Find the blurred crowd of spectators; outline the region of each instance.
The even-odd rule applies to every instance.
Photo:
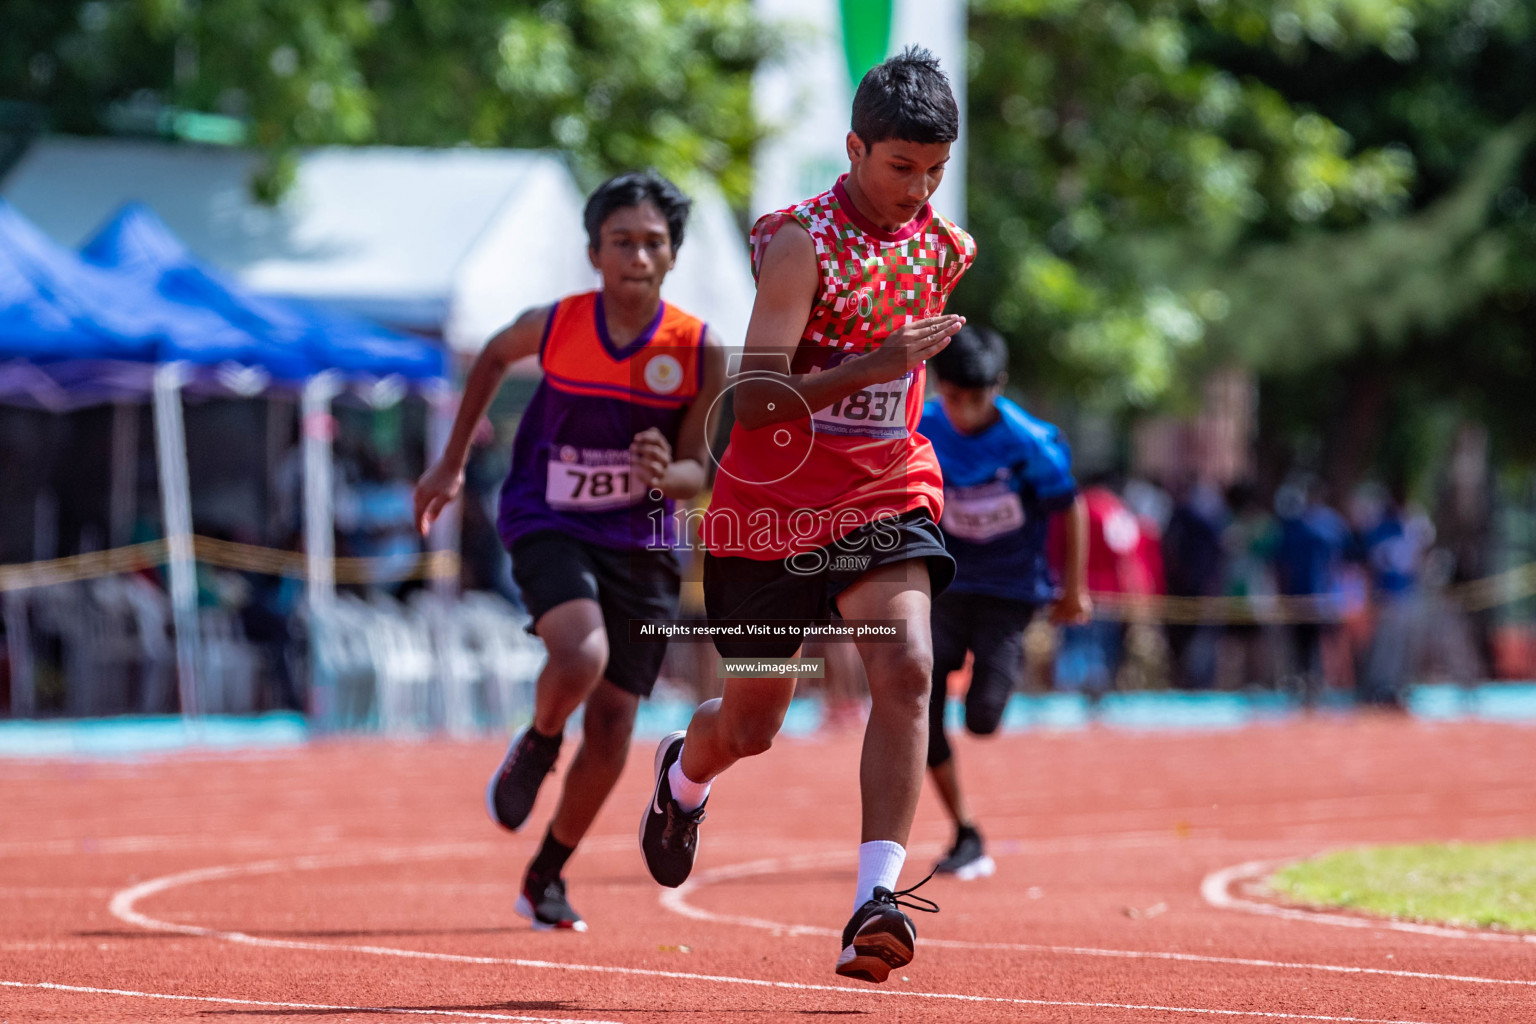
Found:
[[[1111,606],[1136,608],[1136,602],[1109,602],[1092,624],[1061,631],[1050,680],[1056,688],[1099,694],[1113,689],[1165,685],[1188,690],[1267,688],[1288,691],[1309,704],[1328,694],[1348,693],[1364,704],[1398,706],[1408,683],[1431,678],[1470,681],[1488,671],[1490,657],[1479,624],[1456,608],[1445,590],[1456,571],[1454,554],[1436,544],[1436,529],[1427,513],[1408,501],[1400,488],[1363,484],[1337,506],[1320,479],[1290,479],[1267,504],[1250,483],[1223,488],[1195,479],[1169,490],[1144,481],[1091,480],[1084,491],[1089,517],[1088,584],[1097,595],[1240,599],[1207,603],[1198,623],[1160,615],[1158,601],[1143,602],[1142,610],[1110,614]],[[1310,598],[1282,603],[1276,598]]]
[[[1497,674],[1490,615],[1467,614],[1451,593],[1454,584],[1485,574],[1486,538],[1461,538],[1452,525],[1439,535],[1428,513],[1407,500],[1400,489],[1370,483],[1337,497],[1314,477],[1295,477],[1269,495],[1246,483],[1223,488],[1195,478],[1165,489],[1149,481],[1102,476],[1084,481],[1089,527],[1087,582],[1101,609],[1090,624],[1060,630],[1037,621],[1027,641],[1029,686],[1096,695],[1130,689],[1277,690],[1307,702],[1344,698],[1385,706],[1400,704],[1410,683],[1434,680],[1473,681]],[[290,577],[199,568],[199,604],[214,634],[225,619],[233,642],[250,646],[254,707],[305,706],[303,583]],[[380,558],[383,568],[409,569],[423,549],[412,523],[412,486],[416,467],[386,446],[342,441],[335,462],[336,555]],[[497,491],[505,472],[504,450],[486,442],[471,463],[462,520],[463,585],[520,603],[494,524]],[[44,592],[15,591],[6,600],[11,630],[32,623],[40,711],[63,710],[64,638],[44,628],[44,620],[70,624],[106,599],[82,586],[50,596],[61,614],[45,616]],[[296,444],[274,461],[266,502],[244,528],[204,528],[211,536],[292,551],[302,550],[302,456]],[[145,682],[171,672],[162,568],[131,576],[155,600],[134,605],[156,613],[130,630],[148,637],[124,692],[124,710],[171,711],[175,687]],[[707,695],[717,681],[707,645],[680,645],[669,656],[665,684],[691,696]],[[826,689],[840,707],[857,702],[863,686],[839,651],[830,651]],[[1161,598],[1220,598],[1193,622],[1161,614]],[[401,599],[424,584],[383,582],[341,588],[362,598]],[[132,541],[156,536],[152,503],[143,499]],[[1297,615],[1287,598],[1311,598],[1314,614]],[[684,585],[684,615],[698,611],[696,596]],[[100,547],[82,540],[70,549]]]

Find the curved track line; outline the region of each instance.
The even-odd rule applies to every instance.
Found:
[[[214,849],[224,850],[245,848],[258,849],[271,846],[271,835],[257,833],[232,834],[225,831],[194,834],[131,835],[98,838],[70,838],[27,840],[0,843],[0,858],[20,857],[34,855],[110,855],[126,853],[168,852]],[[341,835],[317,837],[324,841],[341,841]]]
[[[1469,929],[1294,908],[1268,903],[1238,895],[1234,891],[1237,887],[1262,880],[1291,859],[1246,862],[1212,872],[1201,882],[1201,895],[1211,906],[1290,920],[1361,929],[1396,931],[1445,938],[1527,944],[1536,942],[1536,935]]]
[[[267,1001],[222,997],[158,993],[70,985],[47,982],[24,982],[0,980],[0,987],[37,989],[87,994],[100,994],[140,998],[276,1008],[377,1013],[396,1015],[421,1015],[475,1021],[494,1020],[498,1021],[531,1022],[535,1024],[620,1024],[616,1022],[584,1018],[558,1018],[501,1014],[496,1012],[442,1010],[390,1007],[368,1007],[307,1003]]]
[[[687,902],[687,895],[702,886],[740,878],[823,865],[828,861],[851,861],[857,855],[845,845],[832,850],[768,858],[714,868],[695,875],[678,888],[661,890],[657,901],[666,909],[695,920],[763,929],[779,935],[799,936],[840,937],[841,931],[818,926],[790,924],[740,915],[718,914],[695,907]],[[1088,852],[1112,848],[1134,848],[1183,841],[1162,832],[1018,841],[995,845],[1000,853]],[[1005,944],[997,945],[925,938],[922,945],[948,946],[959,948],[1014,948]],[[930,856],[945,849],[940,843],[928,842],[909,845],[907,855]]]
[[[1536,980],[1496,978],[1330,964],[1324,964],[1183,953],[923,938],[922,946],[1079,956],[1111,959],[1154,960],[1358,975],[1395,977],[1480,984],[1536,987]],[[704,886],[735,879],[820,866],[831,860],[852,860],[848,850],[763,859],[702,871],[678,888],[663,891],[658,900],[664,908],[694,920],[769,930],[778,936],[840,937],[840,931],[816,926],[790,924],[737,915],[719,914],[695,906],[686,901],[689,894]],[[1350,924],[1374,927],[1374,923],[1349,917]],[[1238,867],[1283,863],[1267,861],[1245,864]],[[1132,846],[1149,844],[1127,841],[1115,845]],[[1046,842],[1038,844],[1056,849],[1060,846]],[[914,853],[923,847],[913,846]]]
[[[428,952],[389,947],[263,938],[245,933],[170,922],[149,917],[136,909],[137,902],[154,894],[201,882],[253,875],[431,858],[463,851],[464,845],[383,850],[375,853],[290,858],[193,870],[151,879],[120,891],[110,900],[109,909],[120,920],[143,928],[217,939],[256,947],[356,953],[437,961],[704,982],[808,992],[836,992],[848,996],[895,997],[1009,1005],[1128,1010],[1219,1017],[1242,1017],[1272,1020],[1320,1021],[1329,1024],[1436,1024],[1423,1021],[1261,1011],[1086,1001],[1041,999],[867,988],[673,971],[526,959]]]

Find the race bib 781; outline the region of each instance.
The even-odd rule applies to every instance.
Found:
[[[637,503],[640,497],[632,486],[628,450],[579,450],[569,446],[562,446],[553,452],[548,464],[545,499],[552,509],[567,511],[599,511],[623,507]]]

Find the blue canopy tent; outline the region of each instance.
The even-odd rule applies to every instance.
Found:
[[[29,395],[46,405],[44,394],[27,391],[38,374],[18,372],[25,365],[67,385],[65,403],[78,406],[103,400],[119,390],[145,392],[152,365],[178,362],[209,368],[227,362],[259,366],[275,374],[298,381],[315,371],[299,350],[287,351],[208,308],[172,303],[121,275],[87,264],[43,235],[5,201],[0,199],[0,359],[8,372],[0,374],[0,398],[24,402]]]
[[[407,337],[360,318],[299,301],[259,296],[206,265],[193,255],[154,212],[139,202],[123,206],[81,249],[81,257],[91,265],[116,271],[176,304],[213,311],[232,324],[266,340],[268,356],[282,351],[306,360],[316,368],[333,370],[350,377],[382,377],[393,375],[414,383],[441,381],[445,366],[443,351],[420,339]]]
[[[408,338],[345,315],[251,294],[197,261],[149,210],[141,206],[127,206],[87,245],[88,261],[55,244],[0,199],[0,401],[58,409],[153,396],[183,712],[196,714],[195,654],[197,641],[191,522],[181,392],[252,394],[266,388],[300,391],[305,419],[305,504],[312,607],[328,602],[331,592],[330,442],[324,431],[307,428],[329,414],[331,399],[348,385],[402,395],[408,388],[443,393],[444,353],[426,341]]]
[[[421,339],[411,338],[349,314],[328,310],[297,300],[271,298],[253,293],[196,258],[153,211],[141,203],[127,203],[81,249],[81,257],[93,265],[116,271],[176,303],[215,311],[226,320],[268,340],[271,350],[297,354],[322,371],[303,382],[303,423],[312,425],[329,414],[329,403],[344,380],[377,404],[390,404],[410,388],[440,390],[445,372],[445,353]],[[331,449],[325,434],[305,428],[306,542],[312,607],[328,608],[333,590],[331,571],[333,529]],[[434,547],[454,544],[451,522],[432,536]]]

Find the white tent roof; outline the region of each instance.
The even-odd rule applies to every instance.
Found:
[[[254,201],[248,184],[259,157],[246,151],[130,140],[53,137],[36,142],[0,187],[8,200],[58,241],[76,247],[125,202],[137,199],[151,206],[194,252],[260,292],[332,303],[395,326],[442,333],[455,350],[472,351],[523,308],[595,286],[580,218],[584,200],[560,157],[548,152],[468,149],[324,148],[302,153],[294,186],[275,208]],[[716,194],[699,195],[677,266],[664,289],[668,298],[712,323],[728,345],[741,343],[754,292],[744,242],[723,200]]]

